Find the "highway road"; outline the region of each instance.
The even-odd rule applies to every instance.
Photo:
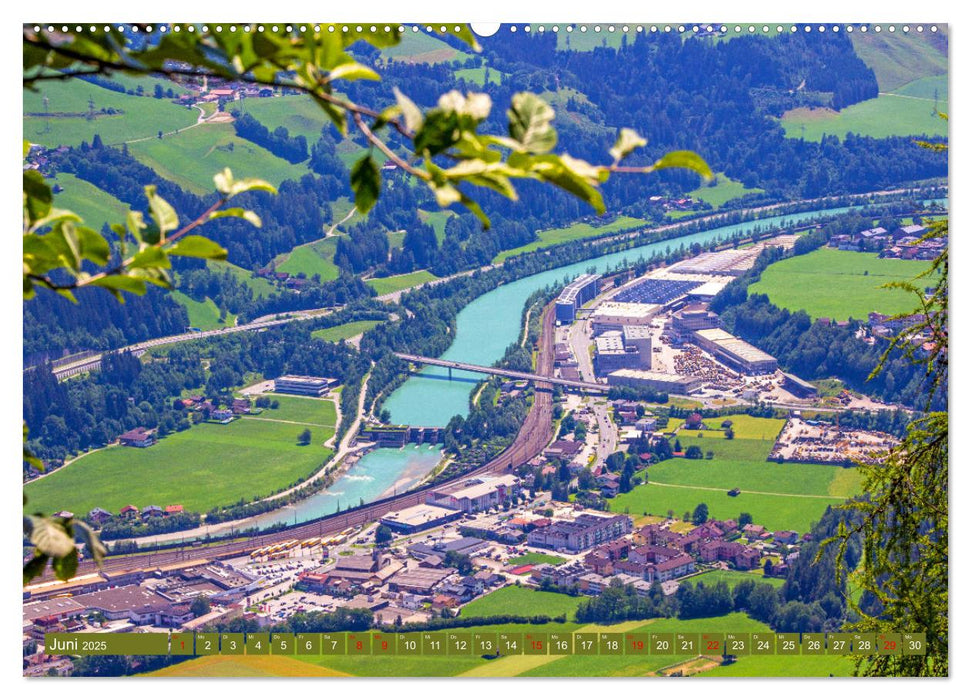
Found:
[[[548,382],[538,382],[532,406],[516,438],[509,447],[489,462],[456,478],[402,495],[383,499],[274,533],[244,538],[238,541],[205,545],[188,544],[184,546],[155,552],[108,557],[102,566],[103,571],[116,574],[128,571],[147,570],[184,563],[230,558],[273,543],[339,533],[348,527],[365,525],[389,513],[422,503],[426,490],[461,484],[471,476],[505,472],[528,461],[540,453],[552,440],[552,391]],[[538,374],[551,375],[553,370],[553,306],[544,311],[543,326],[536,368]],[[96,573],[98,569],[92,561],[80,562],[77,573],[78,577]],[[53,580],[53,573],[49,570],[39,582]]]
[[[293,312],[257,319],[249,323],[205,331],[189,332],[156,338],[122,347],[112,352],[128,351],[139,357],[152,347],[241,332],[256,332],[276,326],[332,313],[334,309],[327,308]],[[97,353],[71,361],[54,365],[52,371],[59,381],[76,375],[94,370],[100,367],[103,353]]]

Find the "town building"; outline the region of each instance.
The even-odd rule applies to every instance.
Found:
[[[591,321],[593,332],[597,334],[609,331],[622,331],[625,326],[642,326],[649,325],[651,320],[664,309],[662,305],[653,303],[642,303],[611,301],[606,301],[598,306],[591,315]]]
[[[468,480],[458,489],[432,490],[425,502],[430,505],[470,513],[478,512],[500,505],[507,499],[519,493],[519,479],[515,475],[508,474],[495,477],[478,477]]]
[[[463,514],[461,510],[443,507],[430,503],[417,505],[387,514],[381,518],[380,522],[395,531],[404,534],[411,534],[436,527],[461,518]]]
[[[594,364],[597,375],[602,376],[622,368],[650,369],[652,361],[650,328],[643,326],[634,326],[626,325],[619,331],[608,331],[599,336],[595,340]]]
[[[747,375],[758,375],[774,373],[778,368],[778,362],[774,357],[721,329],[714,328],[698,330],[693,333],[694,342],[702,349],[712,354],[719,360],[733,369]]]
[[[139,426],[123,433],[118,438],[121,445],[131,447],[145,448],[155,444],[156,440],[156,430]]]
[[[555,521],[548,526],[534,529],[527,536],[528,545],[556,550],[563,550],[575,553],[618,538],[630,533],[632,529],[632,520],[627,515],[610,515],[582,513],[572,521],[562,520]]]
[[[635,369],[622,369],[607,374],[607,382],[609,386],[626,386],[636,388],[642,388],[660,392],[678,394],[689,394],[700,389],[703,383],[702,379],[698,377]]]
[[[274,392],[319,397],[327,393],[329,389],[338,385],[338,380],[330,378],[294,375],[284,375],[277,378],[274,382]]]
[[[720,320],[718,315],[710,311],[706,304],[689,304],[672,314],[671,320],[671,329],[680,337],[689,337],[691,333],[697,330],[716,328],[720,327]]]
[[[599,282],[602,275],[594,274],[585,274],[579,276],[562,290],[555,303],[556,321],[565,324],[573,323],[576,317],[576,312],[587,302],[596,297],[599,292]]]
[[[813,385],[790,373],[783,373],[782,388],[798,398],[810,398],[818,395],[818,389]]]

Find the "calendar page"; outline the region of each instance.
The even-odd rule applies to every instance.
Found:
[[[948,676],[948,26],[942,23],[630,23],[28,23],[23,25],[23,675],[27,677],[683,677]]]

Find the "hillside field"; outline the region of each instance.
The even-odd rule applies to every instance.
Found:
[[[276,258],[276,270],[294,275],[302,273],[309,277],[320,275],[321,281],[330,281],[336,279],[339,275],[339,269],[333,261],[336,250],[337,240],[336,236],[332,236],[294,247],[291,251]]]
[[[497,264],[512,256],[554,246],[563,243],[636,228],[648,223],[642,219],[625,216],[618,216],[614,221],[601,225],[596,225],[583,222],[579,222],[566,227],[545,230],[537,232],[538,240],[523,246],[501,252],[494,258],[493,263]]]
[[[276,397],[282,399],[280,412],[269,410],[258,416],[240,418],[226,425],[203,423],[161,439],[157,444],[147,448],[113,446],[82,456],[74,462],[24,487],[32,507],[45,512],[67,509],[76,513],[86,513],[96,506],[116,512],[129,502],[138,506],[181,504],[189,511],[203,512],[214,506],[232,504],[239,500],[265,496],[309,475],[331,456],[332,451],[320,445],[334,434],[334,407],[330,402],[306,400],[299,406],[289,397]],[[306,426],[312,430],[312,444],[304,447],[297,444],[298,435]]]
[[[129,148],[134,157],[157,172],[161,176],[196,194],[205,195],[214,192],[213,176],[228,166],[237,178],[257,177],[277,186],[284,180],[297,180],[309,171],[304,164],[292,164],[250,141],[236,136],[232,123],[210,123],[161,138],[151,138],[131,144]]]
[[[381,278],[372,278],[365,281],[379,296],[398,291],[403,290],[438,279],[438,277],[426,270],[420,270],[410,273]]]
[[[320,329],[316,330],[311,333],[312,337],[331,342],[336,342],[356,336],[369,330],[383,321],[377,320],[364,320],[347,323],[324,329]]]
[[[826,317],[837,320],[866,319],[869,312],[874,311],[890,314],[906,312],[914,308],[917,302],[913,295],[903,290],[881,288],[881,286],[895,280],[911,280],[928,268],[929,262],[878,258],[877,254],[821,248],[808,254],[785,259],[770,266],[762,273],[760,281],[748,287],[749,293],[766,294],[775,305],[795,311],[804,310],[813,318]],[[931,286],[935,281],[929,278],[920,282],[924,286]]]
[[[168,100],[134,96],[110,90],[82,80],[46,81],[35,91],[23,90],[23,138],[30,142],[51,146],[65,145],[75,146],[83,142],[91,143],[95,134],[99,135],[107,146],[142,138],[154,138],[160,130],[166,133],[196,124],[199,114],[198,109],[177,105]],[[112,115],[100,113],[102,109],[112,109],[120,112]],[[27,116],[46,112],[54,116]]]
[[[744,184],[730,178],[723,173],[717,173],[713,185],[703,184],[696,189],[688,193],[692,198],[706,202],[716,209],[733,199],[750,194],[765,192],[760,188],[746,188]]]

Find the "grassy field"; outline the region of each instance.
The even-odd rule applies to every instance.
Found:
[[[329,328],[316,330],[311,333],[312,337],[321,339],[330,342],[337,342],[364,333],[382,322],[378,320],[364,320],[343,324]]]
[[[475,600],[463,607],[460,613],[462,617],[487,617],[507,614],[514,615],[547,615],[551,616],[566,615],[568,620],[572,620],[577,609],[583,598],[515,586],[507,586]]]
[[[202,656],[142,675],[160,677],[327,677],[349,675],[346,673],[323,667],[319,665],[296,657],[280,656]]]
[[[439,63],[457,60],[464,60],[471,57],[471,53],[464,52],[454,48],[431,33],[421,30],[417,32],[411,31],[411,27],[407,27],[398,44],[381,50],[381,55],[386,58],[391,58],[398,62],[413,63]]]
[[[730,200],[749,194],[764,192],[761,188],[748,189],[741,182],[733,180],[722,173],[717,173],[712,185],[702,185],[689,193],[692,198],[706,202],[716,209],[720,207]]]
[[[270,396],[279,403],[278,408],[265,410],[262,414],[248,419],[251,420],[265,420],[288,421],[333,428],[336,424],[336,409],[332,400],[279,394],[274,393]],[[317,441],[316,436],[313,441]]]
[[[61,186],[63,190],[55,195],[55,207],[73,211],[81,216],[86,226],[100,232],[105,223],[123,223],[129,210],[129,206],[92,184],[69,173],[61,172],[50,182]]]
[[[165,437],[152,447],[142,449],[114,446],[83,456],[73,463],[24,487],[32,506],[47,513],[65,508],[77,513],[85,513],[97,506],[116,512],[129,502],[139,506],[181,504],[189,511],[205,511],[214,506],[267,495],[309,475],[333,453],[319,445],[333,435],[333,427],[312,427],[312,445],[297,445],[298,434],[307,426],[282,421],[306,415],[293,403],[280,401],[286,408],[236,420],[226,425],[205,423]],[[332,408],[316,408],[315,416],[333,415]]]
[[[562,228],[544,230],[537,233],[539,240],[516,248],[501,252],[494,258],[493,263],[499,263],[512,256],[545,248],[568,242],[634,228],[646,224],[644,220],[632,217],[619,216],[613,222],[599,226],[581,222]]]
[[[278,186],[285,179],[298,179],[308,172],[304,165],[289,163],[250,141],[237,137],[232,123],[215,123],[202,125],[161,139],[153,138],[129,145],[130,151],[138,160],[152,168],[160,175],[199,195],[214,192],[213,175],[228,166],[237,178],[258,177]]]
[[[906,84],[925,77],[945,74],[948,69],[946,29],[935,34],[927,31],[923,33],[911,32],[907,34],[900,32],[893,33],[855,32],[849,35],[858,56],[874,71],[880,91],[885,92],[893,91]]]
[[[727,666],[719,666],[697,675],[704,677],[826,677],[831,676],[848,677],[853,675],[855,664],[852,656],[819,656],[809,655],[796,658],[788,656],[767,655],[765,656],[740,656],[735,663]]]
[[[890,94],[882,94],[876,98],[857,103],[837,112],[827,108],[799,108],[788,111],[783,116],[781,123],[789,138],[804,138],[809,141],[820,141],[823,135],[835,135],[841,138],[850,133],[878,138],[913,135],[946,136],[948,124],[933,112],[933,100]],[[941,100],[938,109],[943,112],[948,112],[948,104]]]
[[[188,313],[190,326],[202,330],[211,330],[235,325],[235,315],[228,313],[220,322],[220,310],[212,299],[207,296],[204,302],[200,302],[179,291],[172,291],[172,297],[175,302],[185,307]]]
[[[269,296],[276,292],[276,288],[270,282],[263,278],[256,276],[250,271],[226,261],[207,261],[206,266],[214,272],[218,273],[229,272],[240,282],[250,288],[256,297]]]
[[[890,314],[908,311],[914,307],[916,300],[906,291],[880,288],[884,284],[896,280],[910,280],[928,268],[929,262],[878,258],[876,253],[862,253],[822,248],[811,253],[783,260],[768,267],[761,275],[761,280],[749,287],[749,293],[766,294],[775,305],[793,310],[805,310],[812,318],[827,317],[839,320],[851,318],[864,319],[871,310]],[[934,281],[929,278],[922,285],[931,285]]]
[[[167,100],[157,100],[151,97],[139,97],[113,91],[78,79],[61,82],[52,80],[43,84],[37,92],[23,90],[23,138],[31,142],[51,146],[64,145],[75,146],[84,141],[90,143],[95,134],[99,134],[106,145],[111,145],[135,139],[155,136],[159,130],[168,132],[195,124],[200,113],[195,109],[176,105]],[[25,116],[30,113],[75,114],[81,116],[55,116],[51,117]],[[100,109],[113,109],[122,112],[114,115],[100,115]],[[94,118],[88,118],[89,105],[93,102]],[[48,101],[45,109],[44,98]]]
[[[455,78],[467,81],[481,87],[485,85],[487,81],[491,84],[501,84],[502,79],[505,74],[492,68],[488,68],[488,76],[486,66],[482,66],[475,68],[465,68],[454,71]]]
[[[781,431],[786,421],[781,419],[755,417],[744,414],[736,414],[705,420],[705,424],[717,430],[710,431],[713,437],[723,437],[724,431],[720,427],[722,422],[728,420],[732,421],[732,429],[736,439],[745,440],[774,440]],[[696,435],[695,431],[686,431],[685,435]],[[668,423],[670,428],[673,423]]]
[[[725,582],[730,589],[742,581],[752,581],[757,584],[766,583],[777,588],[783,586],[784,580],[779,578],[769,578],[763,577],[760,571],[749,572],[733,570],[716,570],[703,573],[699,575],[684,580],[684,582],[696,583],[703,583],[707,586],[714,586],[721,582]]]
[[[445,227],[448,219],[455,215],[449,210],[427,211],[419,210],[418,214],[420,219],[424,222],[432,226],[439,244],[441,244],[445,237]]]
[[[378,295],[382,295],[409,288],[438,279],[435,275],[425,270],[420,270],[410,273],[382,278],[372,278],[365,282],[376,291]]]
[[[611,510],[638,516],[644,513],[662,515],[671,510],[678,517],[693,510],[700,502],[708,505],[710,517],[718,519],[737,518],[739,513],[747,511],[753,515],[754,521],[770,530],[790,529],[805,533],[829,505],[834,505],[859,492],[860,479],[857,470],[823,465],[776,464],[765,461],[778,430],[769,429],[769,439],[742,439],[726,440],[721,433],[711,433],[701,438],[695,437],[697,433],[678,433],[683,450],[695,444],[705,452],[710,450],[715,454],[712,460],[690,460],[679,458],[664,461],[648,468],[649,482],[611,500]],[[758,424],[747,425],[739,419],[738,432],[753,434],[759,430]],[[728,496],[727,491],[734,488],[742,489],[737,497]]]
[[[544,564],[558,565],[566,562],[566,559],[558,556],[537,552],[528,552],[525,554],[508,559],[508,563],[512,565],[540,564]]]
[[[894,95],[908,96],[928,100],[932,104],[935,99],[946,104],[948,100],[949,90],[948,79],[946,75],[938,75],[921,78],[906,84],[892,91]]]
[[[286,127],[291,136],[303,135],[307,140],[309,148],[320,139],[322,129],[330,122],[321,108],[310,98],[304,95],[288,95],[288,96],[265,98],[247,98],[243,100],[242,109],[268,128],[271,132],[280,126]]]
[[[336,280],[339,275],[339,269],[333,261],[336,250],[337,240],[336,235],[295,247],[290,253],[277,257],[276,270],[294,275],[302,273],[309,277],[319,274],[322,281]]]

